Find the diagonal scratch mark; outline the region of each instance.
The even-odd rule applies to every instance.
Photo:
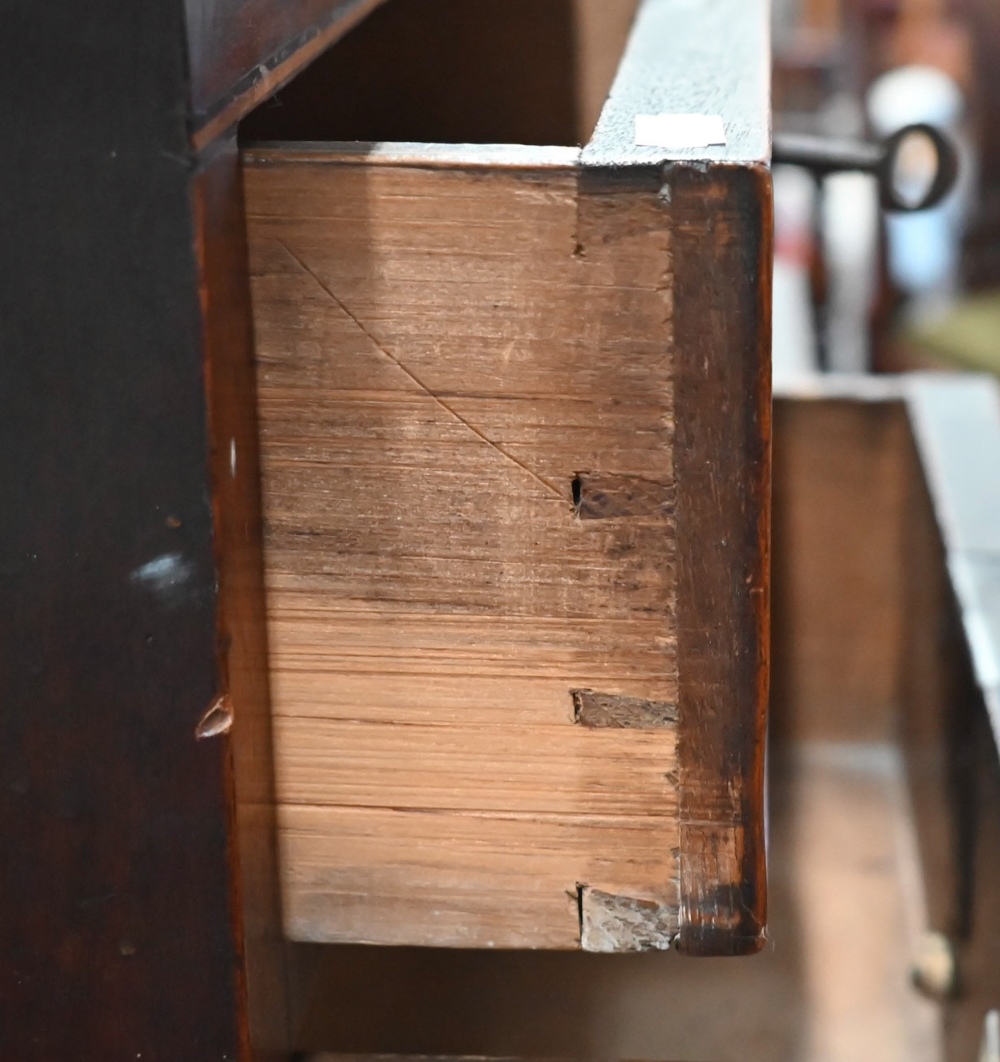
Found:
[[[276,240],[300,267],[306,272],[373,344],[377,350],[392,362],[430,398],[474,435],[516,466],[525,472],[561,501],[567,500],[557,488],[481,432],[453,408],[430,390],[418,377],[381,344],[371,332],[334,292],[283,240]]]

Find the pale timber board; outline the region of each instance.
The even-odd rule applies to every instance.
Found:
[[[285,857],[286,932],[295,940],[414,944],[415,927],[421,927],[425,942],[447,947],[577,948],[580,940],[579,886],[588,885],[608,893],[651,900],[676,908],[676,820],[527,815],[508,816],[313,806],[283,806],[280,811]]]
[[[480,812],[497,814],[622,815],[670,817],[676,813],[675,785],[665,770],[662,730],[590,729],[578,726],[508,726],[399,724],[284,717],[275,729],[282,753],[286,803]]]
[[[443,162],[382,165],[358,153],[298,147],[287,165],[278,149],[257,151],[245,167],[256,315],[272,678],[288,933],[297,939],[481,946],[579,946],[578,887],[665,905],[677,903],[675,730],[596,730],[575,724],[571,690],[585,688],[665,703],[677,701],[674,607],[672,308],[667,215],[655,191],[622,186],[581,195],[579,172],[571,166],[507,168]],[[580,519],[573,507],[573,480],[581,472],[650,486],[664,504],[607,519]]]
[[[379,672],[379,699],[372,700],[372,658],[382,653],[381,647],[365,644],[356,652],[345,645],[347,637],[359,638],[356,624],[325,625],[320,640],[309,642],[306,636],[287,636],[282,668],[272,673],[272,684],[279,709],[275,714],[278,720],[292,711],[296,717],[396,722],[506,726],[541,725],[572,722],[574,702],[567,692],[579,676],[569,664],[557,669],[553,661],[545,661],[544,669],[526,654],[505,647],[504,655],[485,659],[481,645],[459,654],[450,645],[446,656],[428,640]],[[664,684],[663,675],[642,669],[645,662],[657,666],[655,645],[644,656],[626,655],[629,645],[623,645],[620,666],[602,668],[602,686],[606,689],[630,689],[638,696],[655,701]],[[448,625],[438,621],[430,633],[440,638],[448,633]],[[330,688],[335,686],[338,695],[331,699]],[[338,646],[336,655],[329,652],[329,646]]]

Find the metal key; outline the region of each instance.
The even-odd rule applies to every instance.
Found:
[[[938,204],[954,186],[958,168],[957,153],[953,144],[940,130],[930,124],[918,123],[904,127],[880,143],[848,139],[832,139],[819,136],[795,134],[776,134],[773,139],[772,161],[776,164],[793,164],[809,169],[818,180],[832,173],[852,171],[870,173],[877,178],[881,205],[885,210],[896,212],[913,212],[927,209]],[[895,183],[896,167],[905,142],[916,135],[926,138],[935,149],[936,163],[934,176],[922,198],[913,202],[903,196]]]

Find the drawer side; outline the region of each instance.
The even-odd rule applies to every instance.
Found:
[[[246,170],[257,336],[271,657],[287,932],[296,939],[467,946],[624,948],[669,946],[678,926],[677,654],[672,235],[658,184],[590,186],[575,167],[508,168],[381,163],[326,153],[285,163],[274,153]]]

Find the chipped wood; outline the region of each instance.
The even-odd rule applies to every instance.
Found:
[[[679,926],[677,903],[644,898],[609,894],[586,886],[580,886],[581,948],[587,952],[608,952],[666,950],[672,946]]]

